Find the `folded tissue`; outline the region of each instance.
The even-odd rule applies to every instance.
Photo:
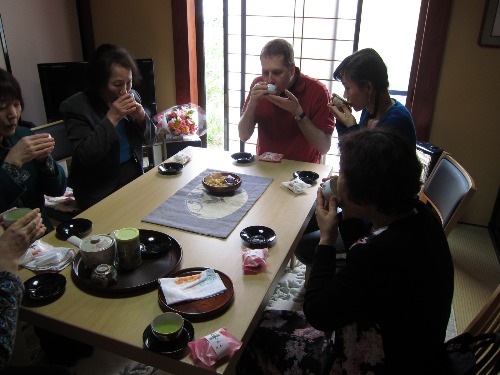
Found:
[[[44,242],[41,240],[37,240],[32,244],[24,254],[20,257],[19,261],[20,265],[27,269],[34,271],[53,271],[57,272],[62,270],[70,264],[76,254],[75,249],[59,247],[54,247],[49,244]]]

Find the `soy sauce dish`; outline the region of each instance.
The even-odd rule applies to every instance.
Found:
[[[238,152],[240,153],[235,153],[231,155],[231,156],[235,162],[243,164],[248,163],[252,163],[255,159],[254,155],[250,153],[244,152]]]
[[[141,254],[143,258],[158,258],[167,254],[171,247],[172,243],[172,238],[168,235],[164,233],[150,230],[140,229],[139,230],[140,246]]]
[[[269,247],[273,245],[276,239],[276,235],[274,231],[270,228],[263,226],[251,226],[244,229],[240,232],[240,236],[243,241],[245,245],[251,248],[262,248]]]
[[[90,220],[82,218],[74,218],[76,219],[71,219],[63,222],[59,224],[56,228],[56,236],[61,239],[65,240],[72,236],[77,236],[75,237],[83,238],[87,236],[91,232],[93,224]]]
[[[311,171],[297,171],[293,173],[293,178],[298,178],[304,182],[308,184],[314,184],[319,177],[320,176],[316,173]]]
[[[24,284],[25,289],[24,298],[31,302],[39,304],[44,304],[55,301],[57,299],[64,293],[66,284],[66,279],[63,275],[56,273],[44,273],[35,276],[27,280]]]
[[[181,172],[183,168],[183,164],[174,162],[165,162],[167,163],[162,163],[158,165],[158,171],[160,174],[167,175],[175,175],[181,173]]]

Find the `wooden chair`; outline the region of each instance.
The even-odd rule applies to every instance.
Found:
[[[420,193],[420,200],[427,204],[437,215],[441,220],[445,234],[448,235],[456,224],[463,213],[463,211],[476,189],[474,181],[467,171],[454,159],[446,152],[442,152],[440,157],[424,185]]]
[[[63,119],[55,122],[39,126],[31,129],[35,134],[48,133],[55,139],[55,147],[51,154],[55,161],[63,168],[67,176],[68,174],[68,163],[70,163],[73,151],[72,145],[67,136],[65,125]],[[63,211],[50,207],[46,206],[46,210],[49,217],[57,222],[60,222],[68,220],[72,218],[82,211],[75,206],[74,210],[70,211]]]
[[[496,333],[500,336],[500,285],[498,285],[495,291],[477,315],[466,328],[464,331],[476,336],[483,333]],[[480,348],[474,353],[476,357],[479,368],[476,374],[480,375],[485,374],[497,374],[500,369],[500,352],[497,347],[492,346],[488,348]]]

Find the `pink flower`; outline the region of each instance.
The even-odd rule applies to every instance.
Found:
[[[198,133],[198,126],[192,116],[197,112],[193,109],[185,109],[184,110],[185,106],[174,106],[169,112],[162,115],[164,120],[160,117],[159,125],[163,123],[167,128],[170,133],[176,135],[190,135]]]

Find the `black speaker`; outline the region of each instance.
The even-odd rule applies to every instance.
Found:
[[[424,183],[433,169],[437,162],[443,151],[440,147],[425,141],[417,141],[416,148],[417,155],[419,159],[422,164],[422,169],[421,180],[422,184]]]

